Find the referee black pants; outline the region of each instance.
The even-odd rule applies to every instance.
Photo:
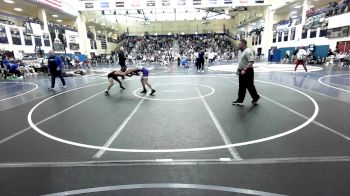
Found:
[[[251,67],[251,69],[248,69],[244,75],[241,75],[241,71],[239,71],[239,86],[238,99],[237,101],[241,103],[244,101],[246,93],[246,90],[247,88],[253,100],[257,100],[259,97],[259,96],[255,87],[254,82],[254,71]]]

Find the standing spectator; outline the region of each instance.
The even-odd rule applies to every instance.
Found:
[[[269,54],[270,58],[270,62],[273,62],[274,54],[274,48],[271,48]]]
[[[62,62],[60,58],[55,56],[55,53],[52,49],[50,52],[49,50],[48,66],[49,72],[51,75],[51,88],[48,89],[54,89],[55,85],[55,78],[58,77],[60,78],[63,86],[63,88],[67,88],[65,81],[62,75],[63,65],[62,67]]]
[[[119,63],[121,67],[121,69],[123,72],[127,70],[126,63],[125,65],[126,58],[124,52],[124,47],[121,47],[119,53],[118,52]]]
[[[254,57],[253,53],[251,49],[247,48],[247,41],[243,39],[242,39],[239,44],[239,48],[242,52],[239,59],[237,73],[239,76],[239,86],[238,99],[231,104],[236,105],[243,105],[244,97],[245,99],[246,90],[247,88],[253,100],[252,103],[256,104],[260,98],[258,94],[254,85],[254,71],[253,67],[254,61]]]
[[[204,60],[205,62],[204,56],[204,52],[205,51],[201,50],[198,55],[198,71],[200,71],[204,72]]]

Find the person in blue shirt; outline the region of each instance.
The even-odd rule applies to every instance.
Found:
[[[11,61],[8,65],[7,67],[9,71],[9,73],[13,73],[14,74],[18,77],[22,76],[21,75],[21,72],[19,70],[19,64],[17,62],[13,61]]]
[[[60,58],[55,56],[55,53],[52,49],[49,53],[48,64],[49,73],[51,74],[51,88],[48,89],[54,89],[55,85],[55,81],[56,77],[58,77],[62,80],[61,81],[64,89],[65,88],[67,87],[64,79],[62,75],[63,68],[63,64]]]
[[[8,69],[8,65],[9,63],[6,56],[4,54],[1,59],[0,65],[1,63],[1,67],[0,69],[2,74],[5,80],[6,78],[7,80],[7,73],[9,72]]]

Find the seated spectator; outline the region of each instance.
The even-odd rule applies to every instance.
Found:
[[[2,75],[4,78],[5,79],[7,79],[7,75],[9,72],[6,66],[3,62],[3,60],[7,57],[3,56],[1,57],[0,66],[0,71]]]
[[[329,47],[327,57],[334,56],[335,56],[334,52],[332,52],[332,51]]]
[[[18,70],[22,73],[21,74],[25,76],[35,74],[35,72],[34,68],[30,67],[22,61],[19,61],[19,66]]]
[[[9,73],[12,73],[19,77],[21,76],[21,72],[19,70],[19,64],[17,62],[13,61],[12,61],[8,64],[10,65],[6,68],[9,70]]]

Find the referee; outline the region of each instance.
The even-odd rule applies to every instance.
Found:
[[[238,99],[231,104],[236,105],[242,106],[245,97],[246,91],[247,88],[249,92],[252,98],[253,98],[252,103],[256,105],[260,97],[258,94],[254,85],[254,71],[253,67],[254,61],[254,57],[253,53],[251,49],[247,48],[247,41],[243,39],[242,39],[239,44],[239,48],[242,52],[240,58],[239,56],[238,68],[237,73],[239,77],[239,86]]]
[[[119,63],[121,67],[121,69],[124,73],[127,69],[126,65],[125,63],[126,59],[124,51],[124,47],[121,47],[119,53],[118,52]]]

